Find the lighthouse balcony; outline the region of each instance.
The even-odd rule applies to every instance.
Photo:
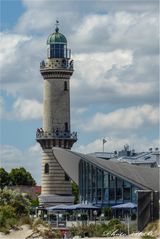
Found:
[[[73,70],[73,60],[69,60],[64,58],[60,59],[56,58],[58,59],[48,59],[45,61],[43,60],[40,64],[40,69],[41,71],[49,69],[58,69]]]
[[[51,132],[37,131],[36,134],[36,140],[39,141],[37,140],[54,139],[65,139],[69,140],[70,139],[76,141],[77,141],[77,132],[71,132],[73,133],[67,132]]]

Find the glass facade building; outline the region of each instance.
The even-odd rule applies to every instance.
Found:
[[[108,206],[129,202],[137,203],[137,196],[136,191],[140,189],[140,188],[118,176],[115,175],[108,171],[103,170],[92,163],[90,162],[85,161],[81,159],[79,163],[79,180],[80,200],[81,202],[88,203],[98,204],[102,206]]]

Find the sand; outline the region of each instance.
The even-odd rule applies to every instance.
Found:
[[[11,230],[11,231],[10,233],[6,235],[2,233],[0,233],[0,239],[25,239],[30,235],[31,235],[33,231],[31,230],[29,225],[24,225],[20,227],[20,230]]]

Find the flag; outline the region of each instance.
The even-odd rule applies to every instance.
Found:
[[[108,141],[106,139],[103,139],[103,144],[104,144]]]

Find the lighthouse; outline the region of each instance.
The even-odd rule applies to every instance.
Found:
[[[47,43],[48,47],[47,52],[47,58],[40,63],[40,72],[44,80],[43,97],[43,128],[37,129],[36,138],[37,142],[39,142],[43,151],[42,162],[42,189],[41,194],[39,198],[41,205],[47,206],[61,204],[61,203],[68,204],[72,204],[74,200],[72,193],[71,182],[68,176],[59,164],[54,155],[53,151],[53,147],[59,147],[67,149],[71,149],[72,145],[77,141],[77,132],[71,132],[70,117],[70,78],[73,73],[73,61],[71,58],[71,51],[72,50],[68,49],[66,37],[59,31],[58,22],[57,20],[55,31],[48,36]]]

